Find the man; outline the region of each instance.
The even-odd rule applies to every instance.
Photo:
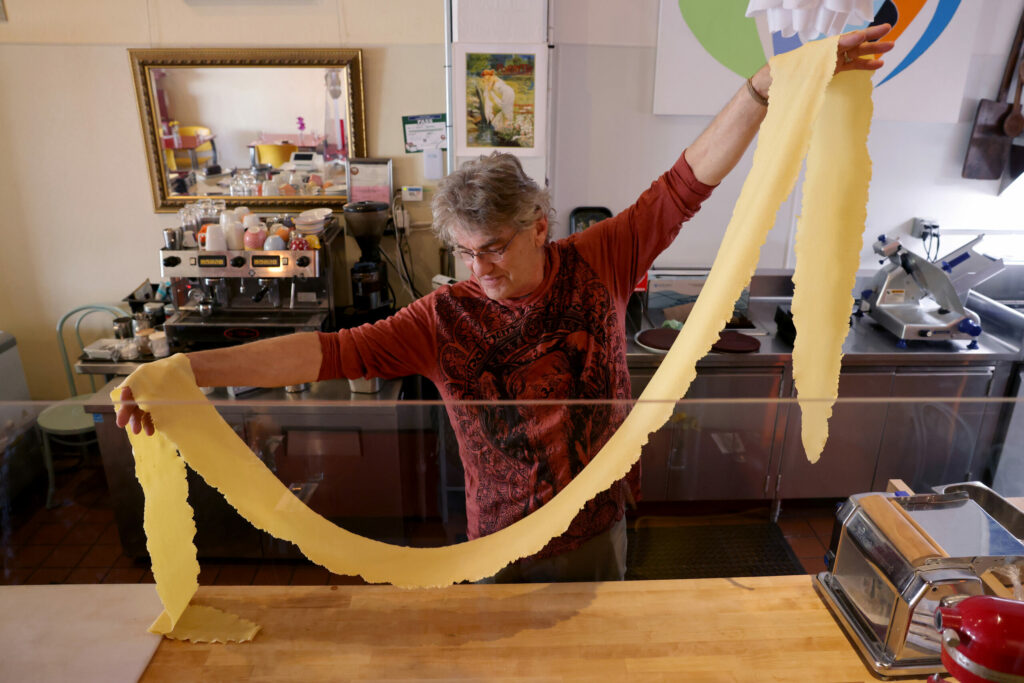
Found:
[[[469,266],[473,279],[432,292],[384,321],[332,334],[307,333],[188,355],[198,384],[276,386],[340,377],[425,375],[435,383],[446,403],[466,471],[467,513],[470,539],[511,525],[548,501],[582,470],[620,424],[627,404],[604,399],[630,399],[624,329],[625,304],[636,282],[739,159],[763,121],[770,74],[766,66],[756,73],[667,172],[621,214],[560,241],[549,242],[550,199],[548,193],[525,175],[515,156],[496,154],[468,164],[443,180],[433,201],[434,229]],[[499,581],[601,580],[622,579],[625,569],[624,503],[637,483],[635,471],[587,503],[563,535],[553,539],[536,555],[511,564],[493,578]],[[882,62],[869,56],[887,52],[892,43],[863,44],[886,34],[885,24],[841,37],[836,70],[878,69]],[[150,417],[128,404],[118,412],[118,424],[153,432]],[[273,364],[258,362],[269,355],[281,361]],[[564,399],[585,399],[580,405]]]

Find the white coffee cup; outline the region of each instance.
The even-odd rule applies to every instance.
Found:
[[[236,220],[225,225],[223,229],[228,250],[244,250],[244,234],[245,230],[242,224]]]
[[[219,224],[209,224],[207,228],[206,237],[206,251],[224,251],[228,249],[228,245],[226,240],[224,228]]]
[[[251,214],[247,214],[242,220],[243,225],[247,229],[258,229],[264,226],[263,225],[262,222],[258,216]]]

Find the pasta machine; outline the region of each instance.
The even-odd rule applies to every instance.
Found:
[[[969,290],[1003,270],[1003,262],[975,251],[974,247],[983,237],[982,235],[934,262],[906,249],[899,240],[880,235],[873,247],[874,251],[888,261],[875,275],[869,288],[861,293],[861,310],[867,314],[903,342],[907,340],[971,340],[970,348],[976,348],[976,339],[982,332],[980,317],[964,306]]]
[[[830,569],[813,578],[815,589],[870,668],[884,676],[921,675],[942,671],[942,633],[936,628],[935,611],[971,596],[1013,594],[1000,577],[1024,567],[1024,513],[983,484],[972,482],[936,487],[936,493],[906,496],[872,493],[853,495],[839,507],[826,561]]]

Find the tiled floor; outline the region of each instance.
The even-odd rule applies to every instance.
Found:
[[[101,468],[90,467],[60,477],[55,509],[46,510],[40,498],[22,505],[32,511],[13,515],[12,528],[4,530],[0,584],[118,583],[152,583],[154,579],[148,563],[134,560],[122,552],[108,492]],[[363,583],[359,578],[334,575],[312,564],[293,562],[250,562],[228,563],[202,562],[199,580],[204,585],[270,584],[275,585],[317,585]]]
[[[108,583],[154,582],[148,563],[133,560],[122,552],[103,472],[99,466],[92,466],[60,476],[55,509],[46,510],[40,499],[22,507],[31,511],[14,514],[10,528],[3,529],[1,584]],[[204,585],[318,585],[363,583],[359,578],[335,575],[320,567],[308,563],[280,561],[218,562],[202,561],[199,582]],[[826,501],[784,505],[779,524],[787,541],[807,571],[812,574],[825,569],[823,557],[831,535],[834,503]],[[733,523],[767,519],[767,507],[759,507],[723,514],[721,510],[692,505],[686,512],[685,524]],[[434,545],[447,543],[439,524],[418,523],[408,529],[414,545]],[[679,519],[678,509],[673,509],[673,519]]]
[[[817,573],[825,570],[824,555],[829,545],[835,520],[834,511],[835,501],[811,501],[806,503],[783,504],[778,524],[790,546],[808,573]]]

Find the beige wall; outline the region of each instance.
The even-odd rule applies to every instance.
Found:
[[[239,2],[168,0],[49,1],[5,0],[9,21],[0,25],[0,156],[6,161],[0,174],[0,328],[16,336],[34,399],[49,399],[67,395],[53,328],[64,311],[88,303],[116,303],[145,279],[159,280],[157,253],[162,228],[176,223],[174,215],[154,213],[127,51],[129,47],[212,46],[358,47],[364,49],[364,74],[369,154],[394,158],[395,184],[422,184],[422,155],[404,154],[401,115],[444,112],[443,3],[418,0],[328,0]],[[426,290],[437,267],[437,248],[428,232],[413,233],[418,288]],[[415,220],[429,219],[429,185],[425,202],[409,207]],[[97,316],[94,337],[107,329]]]

